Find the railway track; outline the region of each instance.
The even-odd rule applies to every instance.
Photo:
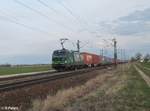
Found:
[[[19,88],[20,88],[31,85],[42,83],[54,80],[63,78],[72,76],[87,73],[85,72],[90,72],[95,70],[107,68],[105,67],[98,67],[96,68],[92,68],[82,69],[74,71],[63,72],[59,72],[43,73],[42,75],[42,73],[35,75],[29,75],[16,77],[10,78],[5,79],[0,81],[0,92],[13,90]]]
[[[55,70],[51,70],[49,71],[35,72],[31,73],[33,72],[29,73],[24,73],[11,75],[5,76],[0,76],[0,81],[4,81],[12,79],[10,80],[14,79],[17,79],[22,78],[35,76],[39,76],[45,74],[43,75],[49,74],[47,75],[51,74],[56,73],[58,72]]]

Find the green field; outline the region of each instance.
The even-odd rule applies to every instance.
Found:
[[[150,68],[150,63],[142,62],[144,63],[140,63],[141,65],[145,67]]]
[[[125,74],[127,77],[127,79],[124,79],[122,82],[122,87],[121,84],[118,84],[118,88],[120,85],[120,90],[119,90],[114,93],[107,94],[106,95],[105,90],[98,90],[88,96],[82,97],[78,100],[75,102],[70,104],[69,108],[76,109],[75,111],[100,111],[98,110],[102,109],[102,111],[150,111],[150,89],[149,87],[140,75],[132,65],[128,70],[123,73],[120,74],[123,75]],[[105,86],[107,83],[106,81]],[[117,78],[116,82],[118,80]],[[117,76],[117,73],[116,74]],[[120,79],[121,81],[121,78]]]
[[[138,67],[146,74],[150,77],[150,63],[142,63],[138,64]]]
[[[126,108],[126,110],[135,111],[149,111],[150,107],[150,89],[149,87],[143,79],[138,73],[135,69],[136,68],[131,67],[130,70],[128,77],[129,77],[126,87],[119,92],[121,93],[119,93],[117,98],[122,102],[118,103],[122,105],[122,108]]]
[[[7,67],[0,67],[0,75],[5,75],[14,74],[25,73],[34,72],[43,71],[47,71],[51,69],[51,65],[33,65],[31,66],[21,66]]]

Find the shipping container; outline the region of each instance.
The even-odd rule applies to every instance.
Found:
[[[81,57],[82,59],[84,64],[88,66],[96,66],[100,65],[102,60],[102,56],[100,56],[98,55],[85,52],[83,52],[81,53]]]

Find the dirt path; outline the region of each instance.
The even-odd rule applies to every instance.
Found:
[[[135,68],[145,81],[150,88],[150,78],[142,71],[136,66],[134,66]]]

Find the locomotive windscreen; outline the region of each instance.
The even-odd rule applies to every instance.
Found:
[[[66,55],[66,51],[64,50],[56,50],[58,51],[54,51],[53,56],[65,56]]]

